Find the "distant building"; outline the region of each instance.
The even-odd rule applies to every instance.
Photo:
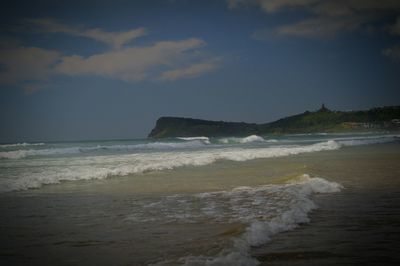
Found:
[[[329,109],[325,107],[324,102],[321,107],[318,111],[321,112],[330,112],[330,110]]]

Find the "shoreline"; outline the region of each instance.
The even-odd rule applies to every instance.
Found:
[[[228,243],[243,231],[243,223],[217,223],[205,220],[203,224],[175,222],[157,222],[141,223],[128,220],[138,202],[153,204],[163,198],[178,195],[193,197],[196,193],[228,190],[242,186],[256,187],[268,184],[283,184],[293,176],[307,174],[343,184],[344,188],[341,192],[332,194],[315,194],[311,198],[319,207],[308,215],[312,222],[299,224],[296,229],[274,235],[269,243],[251,249],[251,255],[259,260],[262,265],[308,265],[312,262],[323,265],[352,264],[371,262],[371,256],[384,255],[394,260],[398,256],[387,247],[397,248],[400,228],[395,226],[400,217],[399,195],[397,191],[400,186],[398,178],[400,171],[400,143],[390,143],[347,147],[337,150],[300,154],[284,157],[237,162],[225,161],[198,167],[184,167],[166,171],[150,172],[142,175],[83,182],[67,182],[56,185],[49,185],[39,189],[7,193],[0,197],[1,207],[6,210],[1,218],[4,239],[1,249],[0,258],[11,264],[27,265],[36,262],[45,265],[80,265],[85,264],[110,265],[114,264],[141,265],[198,254],[215,254],[218,248],[211,243]],[[364,254],[363,250],[387,248],[379,253]],[[372,232],[375,237],[371,240],[367,234]],[[383,229],[379,225],[390,226]],[[389,232],[393,237],[385,237]]]
[[[333,153],[324,152],[310,167],[312,174],[319,175],[329,180],[341,183],[344,187],[342,192],[332,195],[315,195],[315,201],[320,207],[310,215],[311,222],[291,231],[276,235],[270,242],[263,246],[254,248],[252,254],[264,265],[296,265],[303,266],[312,264],[323,265],[360,265],[397,265],[400,261],[400,256],[397,251],[400,246],[400,200],[400,196],[398,192],[400,188],[400,147],[398,143],[353,147],[335,152],[341,155],[336,157]],[[343,169],[338,170],[336,165],[342,165]]]
[[[48,193],[74,193],[87,192],[124,195],[134,193],[138,195],[160,195],[159,193],[173,194],[186,193],[195,193],[225,190],[229,190],[239,186],[255,186],[259,185],[281,183],[291,178],[305,174],[326,178],[333,181],[346,182],[345,180],[338,180],[333,170],[327,174],[323,169],[319,169],[318,164],[323,164],[326,157],[330,160],[336,158],[351,157],[355,153],[361,152],[367,154],[374,152],[376,148],[383,150],[394,145],[400,146],[397,142],[353,146],[348,146],[335,150],[325,150],[308,153],[303,153],[279,157],[253,159],[245,161],[235,161],[225,160],[206,165],[196,166],[183,166],[172,169],[168,169],[124,176],[118,176],[101,179],[66,181],[56,184],[47,184],[39,188],[7,192],[2,195]],[[165,180],[169,183],[157,188],[156,184],[163,184]],[[380,156],[376,156],[377,160],[381,160]],[[246,178],[250,174],[252,179]],[[392,150],[392,154],[398,151]]]

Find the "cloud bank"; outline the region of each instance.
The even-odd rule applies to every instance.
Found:
[[[168,80],[172,81],[177,79],[186,78],[190,78],[199,76],[203,74],[211,71],[215,69],[219,66],[220,59],[219,58],[215,58],[215,59],[208,60],[204,62],[196,63],[184,68],[182,68],[171,70],[166,71],[162,73],[161,74],[161,79],[164,80]]]
[[[97,41],[102,42],[114,48],[118,49],[129,42],[133,40],[146,34],[146,28],[139,28],[126,31],[116,32],[111,32],[105,31],[99,28],[92,28],[86,29],[77,27],[73,27],[59,22],[53,19],[31,19],[26,22],[37,31],[45,33],[61,33],[73,36],[77,36],[92,39]]]
[[[364,26],[366,26],[388,16],[392,16],[400,12],[400,1],[396,0],[301,0],[228,0],[228,6],[231,8],[239,8],[243,6],[257,6],[268,14],[279,12],[295,10],[307,13],[309,17],[292,24],[282,25],[274,29],[257,30],[253,35],[256,39],[267,39],[273,36],[286,36],[291,37],[314,38],[332,37],[338,34],[359,30]]]
[[[271,29],[270,28],[257,30],[252,34],[252,38],[259,40],[267,40],[278,37],[309,38],[332,38],[340,34],[370,29],[374,27],[374,23],[378,23],[382,21],[388,23],[397,16],[397,20],[389,26],[383,27],[379,30],[395,36],[400,36],[400,0],[227,0],[228,7],[232,9],[247,6],[257,6],[267,14],[288,11],[301,11],[306,14],[306,18],[291,24],[281,25]],[[400,61],[400,45],[396,45],[382,50],[382,55]]]
[[[78,56],[69,56],[63,57],[61,63],[56,66],[55,70],[59,73],[73,76],[80,75],[93,75],[104,76],[126,81],[136,81],[145,79],[149,77],[151,70],[158,67],[169,67],[181,60],[185,60],[186,53],[194,49],[205,45],[204,41],[195,38],[178,41],[166,41],[158,42],[150,46],[138,47],[134,47],[98,54],[85,58]]]
[[[168,41],[160,41],[147,45],[136,46],[128,45],[134,40],[146,34],[146,28],[138,28],[125,31],[115,32],[106,31],[98,28],[89,28],[75,27],[61,23],[52,19],[29,20],[30,27],[34,27],[35,32],[41,34],[65,34],[71,36],[88,38],[106,44],[109,48],[103,52],[90,55],[86,57],[79,55],[65,55],[58,51],[44,49],[37,47],[30,47],[22,46],[15,41],[12,45],[0,46],[0,84],[15,85],[30,91],[40,89],[40,85],[56,75],[71,76],[95,76],[119,80],[127,82],[134,82],[146,80],[167,80],[172,81],[184,78],[194,78],[217,68],[217,61],[202,55],[201,50],[207,45],[202,39],[196,38]]]

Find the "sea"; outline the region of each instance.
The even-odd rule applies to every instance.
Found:
[[[0,265],[277,265],[400,265],[400,132],[363,132],[358,133],[322,133],[209,138],[204,136],[157,139],[106,140],[96,141],[16,143],[0,144]]]

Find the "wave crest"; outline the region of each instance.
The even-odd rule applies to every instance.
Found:
[[[50,161],[43,162],[40,168],[40,172],[31,173],[30,168],[24,168],[26,172],[19,173],[14,179],[0,178],[0,191],[25,190],[23,189],[37,188],[45,184],[53,184],[68,181],[96,179],[102,179],[114,176],[124,176],[132,174],[139,174],[150,171],[155,171],[168,170],[184,166],[201,166],[211,164],[219,160],[240,161],[245,161],[255,159],[279,157],[325,150],[333,150],[337,149],[341,146],[336,141],[330,141],[304,146],[275,147],[244,149],[239,148],[221,149],[197,150],[142,153],[113,155],[74,157],[69,158],[66,162],[64,158],[55,158]],[[62,167],[58,166],[62,160]]]
[[[29,156],[41,156],[77,154],[83,153],[87,153],[101,151],[123,151],[146,150],[156,150],[177,149],[181,149],[198,148],[208,144],[203,141],[199,140],[191,140],[193,141],[181,142],[155,142],[142,144],[122,145],[101,145],[89,147],[72,147],[62,148],[40,149],[24,149],[9,151],[0,152],[0,159],[21,159]]]
[[[317,177],[311,177],[306,174],[286,184],[274,185],[267,185],[255,187],[241,187],[231,190],[197,194],[193,196],[177,195],[164,198],[158,202],[147,203],[142,206],[134,206],[140,210],[129,216],[126,220],[143,221],[149,219],[176,222],[200,222],[204,220],[219,223],[229,222],[244,224],[245,228],[240,235],[231,239],[233,243],[231,247],[223,249],[217,256],[188,256],[178,260],[179,264],[188,265],[258,265],[258,261],[250,256],[250,250],[251,246],[258,246],[269,242],[272,236],[282,232],[294,229],[300,224],[309,222],[308,214],[317,207],[310,196],[317,193],[330,193],[339,192],[343,188],[340,184]],[[156,216],[149,215],[148,211],[160,214]],[[163,210],[157,213],[158,209]]]
[[[0,144],[0,148],[4,148],[17,147],[36,146],[41,146],[46,144],[44,143],[29,143],[23,142],[23,143],[7,144]]]
[[[208,137],[202,136],[198,136],[200,137],[177,137],[177,139],[188,141],[199,140],[205,142],[206,144],[210,144],[210,141]]]
[[[224,138],[218,139],[218,143],[219,142],[223,144],[236,144],[234,143],[242,144],[256,142],[266,142],[267,140],[266,141],[263,137],[256,135],[252,135],[245,137],[241,138],[235,137]]]

